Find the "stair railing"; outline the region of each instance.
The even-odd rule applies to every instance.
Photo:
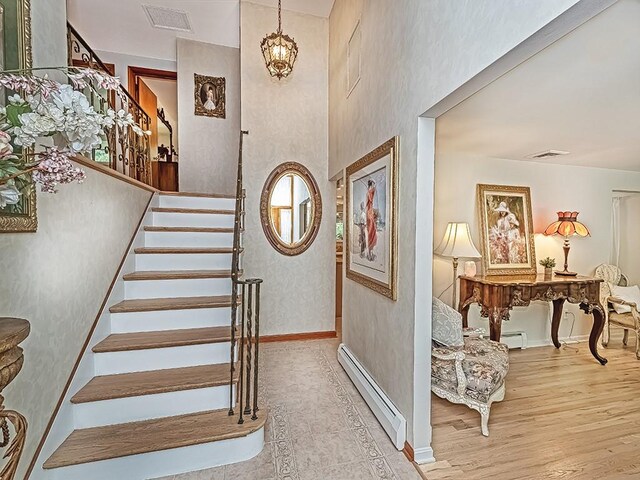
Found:
[[[146,135],[140,136],[134,133],[131,127],[121,127],[114,125],[107,134],[106,144],[101,149],[97,149],[90,153],[92,160],[104,164],[117,171],[149,185],[152,185],[151,170],[151,151],[150,138]],[[116,111],[122,110],[126,113],[130,113],[142,130],[147,131],[151,129],[151,117],[121,84],[118,96],[113,92],[105,92],[104,96],[97,94],[93,89],[87,89],[86,94],[91,104],[102,111],[111,108]],[[71,24],[67,22],[68,66],[91,68],[111,75],[115,74],[99,57]]]
[[[231,273],[232,284],[231,305],[231,330],[229,416],[233,416],[235,412],[234,408],[237,403],[239,415],[238,423],[243,424],[247,415],[252,420],[257,420],[258,404],[259,371],[260,319],[260,288],[263,280],[257,278],[241,279],[242,271],[240,267],[242,249],[242,233],[244,229],[245,207],[246,194],[243,188],[243,138],[249,131],[241,131],[240,137],[234,217],[234,228]],[[239,364],[235,394],[233,386],[236,381],[236,348],[238,352],[237,357]]]

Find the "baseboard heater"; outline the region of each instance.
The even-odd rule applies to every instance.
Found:
[[[388,397],[377,384],[373,378],[369,375],[358,360],[348,348],[342,343],[338,349],[338,360],[392,441],[395,447],[400,451],[404,448],[406,437],[406,420]]]

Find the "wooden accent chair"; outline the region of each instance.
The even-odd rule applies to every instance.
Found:
[[[610,285],[624,286],[628,286],[628,279],[617,266],[605,264],[602,264],[596,268],[595,277],[603,279],[600,291],[601,299],[600,299],[605,311],[605,327],[603,331],[602,343],[605,347],[608,345],[610,337],[610,327],[612,326],[624,329],[623,342],[625,346],[628,344],[628,338],[629,330],[632,329],[636,335],[636,358],[640,360],[640,314],[638,311],[638,306],[634,303],[628,302],[613,295]],[[631,308],[629,313],[617,313],[613,306],[625,305]]]
[[[505,378],[509,369],[508,347],[503,344],[479,337],[463,337],[461,314],[435,297],[433,301],[432,324],[433,343],[432,348],[431,389],[434,394],[453,403],[463,404],[479,412],[481,416],[481,431],[484,436],[489,436],[488,425],[491,403],[503,400],[505,393]]]

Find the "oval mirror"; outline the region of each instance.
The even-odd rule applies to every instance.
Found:
[[[320,225],[322,210],[321,196],[316,182],[307,168],[297,162],[286,162],[277,167],[269,176],[263,188],[260,205],[262,226],[266,236],[273,247],[284,255],[297,255],[305,251],[312,243],[316,236]]]

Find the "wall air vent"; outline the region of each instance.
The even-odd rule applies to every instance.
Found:
[[[149,5],[142,5],[143,8],[152,26],[156,28],[191,32],[192,29],[188,14],[184,11]]]
[[[546,151],[529,155],[524,158],[535,159],[542,159],[571,154],[567,151],[555,150],[548,150]]]

